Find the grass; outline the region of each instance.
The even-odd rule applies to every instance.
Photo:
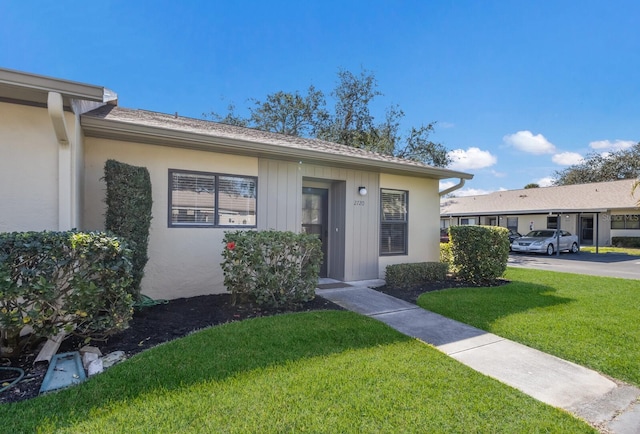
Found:
[[[640,281],[517,268],[509,268],[505,276],[512,282],[501,287],[453,289],[423,294],[417,303],[424,308],[591,368],[613,377],[640,386],[640,322],[638,318],[640,311]]]
[[[598,247],[598,253],[617,253],[631,255],[636,256],[640,256],[640,248],[632,248],[610,247]],[[596,246],[581,246],[581,252],[585,252],[596,253]]]
[[[14,433],[25,432],[167,433],[182,432],[268,433],[297,432],[331,433],[426,432],[505,433],[522,432],[595,433],[588,425],[564,412],[541,403],[511,388],[472,370],[427,345],[403,335],[377,321],[344,310],[283,315],[249,320],[211,328],[144,352],[77,387],[28,401],[0,406],[0,426]]]

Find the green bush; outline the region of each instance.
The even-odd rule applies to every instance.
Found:
[[[451,268],[457,277],[475,283],[492,283],[504,274],[507,266],[509,251],[508,229],[495,226],[468,226],[453,226],[449,228],[451,241]]]
[[[394,288],[409,288],[421,284],[422,282],[437,281],[441,281],[446,279],[448,268],[447,264],[439,262],[425,262],[421,263],[411,263],[388,265],[385,270],[385,279],[387,286]]]
[[[629,248],[640,248],[640,237],[612,237],[612,245],[616,247]]]
[[[132,250],[133,280],[129,290],[136,301],[140,298],[140,286],[144,273],[144,269],[148,259],[148,241],[152,212],[152,197],[150,176],[147,168],[132,166],[113,160],[109,160],[105,163],[106,199],[107,208],[105,225],[106,230],[126,240]]]
[[[32,338],[52,337],[63,331],[86,337],[101,338],[126,328],[131,317],[133,300],[128,291],[132,279],[131,268],[131,253],[118,239],[102,233],[70,232],[17,232],[0,234],[0,327],[3,351],[9,355],[20,351],[18,343],[20,333],[26,327],[32,327]]]
[[[441,262],[448,265],[451,264],[452,260],[451,254],[451,242],[446,242],[448,243],[440,243],[440,262]]]
[[[261,306],[277,308],[291,306],[314,298],[322,258],[321,243],[317,236],[290,232],[272,231],[236,231],[225,233],[222,268],[225,276],[224,283],[228,290],[232,293],[234,302],[254,302]]]

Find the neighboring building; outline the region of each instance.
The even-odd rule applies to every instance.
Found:
[[[610,246],[614,237],[640,237],[640,209],[636,206],[640,197],[640,192],[634,197],[631,190],[635,180],[620,180],[618,181],[516,190],[499,191],[484,195],[446,198],[441,199],[441,229],[454,225],[476,224],[500,226],[515,230],[524,235],[532,229],[559,228],[578,235],[581,245],[593,245]]]
[[[148,261],[142,285],[143,293],[156,298],[177,298],[225,291],[221,267],[224,231],[242,229],[274,229],[317,233],[323,241],[325,260],[321,275],[348,281],[382,277],[388,264],[439,260],[439,197],[439,180],[448,178],[471,179],[472,175],[422,164],[323,141],[282,135],[183,117],[117,107],[117,95],[105,88],[14,71],[0,68],[0,197],[2,204],[0,231],[85,230],[104,230],[105,197],[104,166],[108,158],[149,169],[152,184],[153,202]]]

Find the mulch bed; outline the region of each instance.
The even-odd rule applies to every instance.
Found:
[[[499,279],[492,284],[477,284],[450,277],[443,281],[426,282],[414,287],[406,288],[393,288],[385,286],[374,288],[377,290],[392,296],[415,304],[419,296],[424,293],[439,290],[453,288],[485,287],[490,286],[500,286],[510,282],[504,279]]]
[[[114,351],[124,351],[128,358],[138,353],[162,343],[185,336],[192,332],[208,327],[235,321],[290,312],[299,312],[319,310],[341,310],[341,307],[319,296],[293,310],[279,310],[259,308],[251,305],[232,305],[230,294],[216,294],[171,300],[167,303],[144,308],[135,312],[129,328],[103,342],[93,341],[91,345],[99,348],[104,355]],[[0,403],[16,402],[37,396],[48,367],[45,362],[32,366],[44,341],[39,344],[25,350],[17,359],[0,359],[0,366],[9,366],[21,368],[25,371],[25,377],[16,385],[0,393]],[[418,287],[407,289],[395,289],[384,286],[375,289],[414,304],[421,293],[442,289],[456,287],[467,287],[475,285],[452,279],[439,282],[431,282]],[[61,344],[58,353],[77,350],[85,344],[78,338],[70,337]],[[16,376],[0,370],[0,385]]]

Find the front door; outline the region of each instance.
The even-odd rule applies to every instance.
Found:
[[[594,226],[594,220],[592,215],[588,217],[581,217],[581,222],[580,245],[593,245],[594,237],[593,238]]]
[[[320,277],[327,277],[327,262],[328,264],[327,251],[328,223],[328,189],[320,188],[303,187],[302,196],[303,203],[302,206],[302,227],[304,232],[308,234],[315,234],[320,238],[322,245],[323,260],[321,266],[320,273]]]

